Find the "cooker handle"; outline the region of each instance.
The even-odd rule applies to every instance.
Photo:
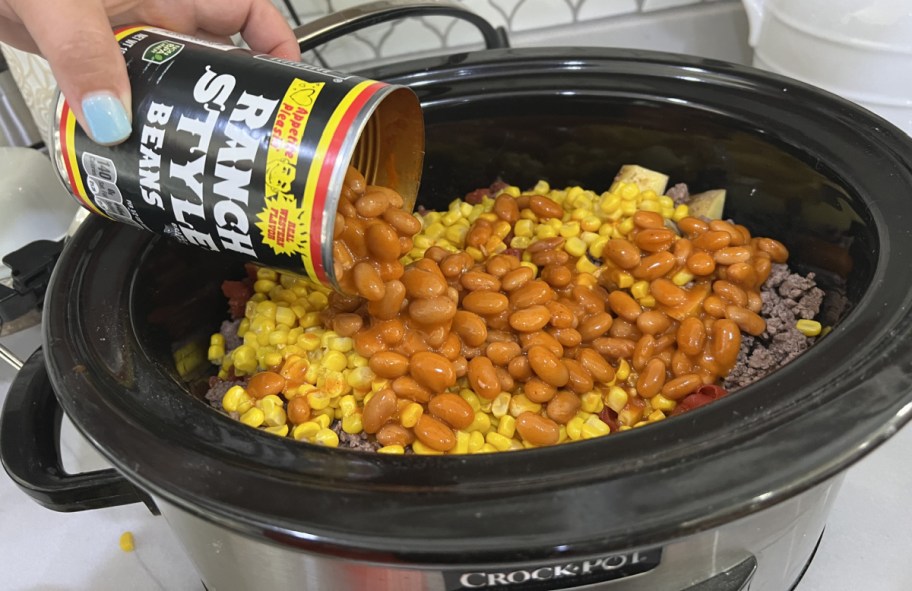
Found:
[[[301,51],[308,51],[331,40],[379,23],[415,16],[448,16],[465,20],[476,26],[482,32],[487,49],[508,48],[509,42],[505,30],[501,26],[496,28],[481,16],[465,8],[461,3],[449,0],[382,0],[357,6],[331,13],[294,29]]]
[[[40,347],[25,363],[12,382],[0,415],[0,462],[13,481],[26,493],[41,505],[54,510],[66,512],[117,506],[142,501],[157,515],[157,509],[149,497],[136,488],[114,469],[99,470],[77,474],[68,474],[63,470],[59,450],[60,429],[63,413],[51,386],[42,351]]]

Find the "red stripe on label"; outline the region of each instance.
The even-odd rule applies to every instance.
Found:
[[[63,158],[68,179],[72,190],[74,194],[78,194],[78,190],[74,172],[74,164],[70,158],[70,147],[67,143],[67,125],[72,115],[68,104],[64,101],[62,108],[59,125],[60,151]],[[81,194],[78,199],[83,200]]]
[[[320,236],[326,207],[329,185],[339,152],[340,147],[348,133],[355,118],[360,112],[367,101],[379,90],[388,85],[378,82],[366,88],[352,103],[340,122],[338,127],[334,133],[318,177],[314,202],[314,214],[311,219],[311,236]],[[314,269],[321,283],[328,286],[329,282],[323,263],[320,241],[311,240],[311,256],[314,263]],[[336,215],[334,210],[330,215]]]

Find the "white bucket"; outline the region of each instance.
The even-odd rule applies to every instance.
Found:
[[[912,2],[908,0],[743,0],[750,24],[750,43],[755,52],[753,64],[758,67],[809,83],[853,101],[882,116],[912,136]]]

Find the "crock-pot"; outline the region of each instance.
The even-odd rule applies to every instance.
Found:
[[[716,61],[642,51],[606,49],[551,48],[491,50],[404,62],[373,69],[368,76],[411,86],[421,97],[427,124],[427,152],[419,203],[432,208],[501,177],[523,187],[545,178],[554,186],[577,184],[604,191],[621,164],[635,163],[664,172],[695,190],[727,188],[727,215],[788,245],[793,268],[813,273],[828,292],[825,309],[833,330],[792,363],[726,398],[653,426],[552,448],[475,456],[392,456],[318,447],[258,432],[216,412],[194,394],[175,368],[174,352],[205,341],[227,314],[219,283],[243,274],[241,261],[182,246],[120,224],[90,218],[66,244],[46,295],[43,350],[30,359],[11,388],[0,421],[0,453],[6,470],[23,489],[51,509],[76,510],[143,500],[168,521],[210,591],[248,589],[488,591],[565,589],[779,591],[795,586],[814,551],[845,469],[903,426],[912,408],[912,300],[907,273],[912,254],[912,141],[889,123],[849,102],[786,78]],[[61,409],[115,468],[76,476],[63,473],[55,445]]]

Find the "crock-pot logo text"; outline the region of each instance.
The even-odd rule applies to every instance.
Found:
[[[193,87],[192,95],[195,105],[183,105],[175,110],[175,105],[155,100],[148,102],[140,134],[139,189],[144,202],[167,212],[166,201],[170,204],[172,222],[165,231],[184,242],[203,246],[214,251],[233,251],[256,258],[250,235],[251,228],[248,214],[251,177],[258,152],[262,151],[262,137],[270,131],[274,113],[280,101],[242,91],[237,98],[233,97],[237,81],[235,76],[214,71],[211,66],[207,66]],[[163,195],[163,174],[168,195]],[[168,166],[161,166],[163,157]]]
[[[642,573],[654,568],[659,564],[661,556],[660,549],[624,554],[616,554],[578,561],[508,570],[463,572],[458,575],[447,576],[449,591],[460,591],[478,589],[489,591],[497,591],[515,589],[543,591],[550,589],[560,589],[569,584],[580,585],[616,579]]]

